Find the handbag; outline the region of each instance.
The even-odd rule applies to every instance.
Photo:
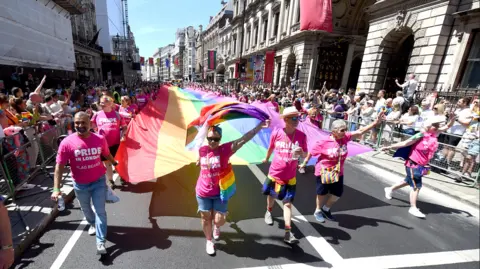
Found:
[[[321,175],[321,183],[324,184],[332,184],[338,182],[340,177],[341,153],[341,148],[339,144],[338,154],[339,158],[338,157],[338,162],[335,166],[328,168],[326,168],[322,166]]]

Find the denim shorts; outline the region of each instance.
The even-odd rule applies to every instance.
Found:
[[[201,197],[197,195],[196,197],[198,205],[198,211],[196,212],[209,212],[213,210],[220,213],[225,214],[227,213],[228,203],[228,201],[222,202],[220,198],[220,196],[206,197]]]
[[[422,179],[423,175],[422,174],[422,170],[419,168],[415,168],[407,167],[406,165],[406,177],[404,180],[405,182],[409,184],[412,188],[421,189],[422,185]],[[413,173],[413,180],[412,177],[412,171]]]

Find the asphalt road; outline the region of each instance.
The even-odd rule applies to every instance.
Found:
[[[272,227],[265,225],[263,218],[265,211],[265,197],[260,193],[261,183],[267,171],[267,166],[235,167],[238,191],[229,204],[229,223],[223,228],[220,240],[216,243],[217,253],[213,258],[205,254],[205,241],[196,210],[196,202],[194,192],[196,167],[187,167],[171,176],[160,179],[156,182],[146,182],[116,190],[121,199],[120,203],[107,205],[108,219],[108,255],[96,257],[95,238],[87,234],[86,229],[77,232],[78,240],[73,235],[78,228],[83,216],[76,201],[51,224],[42,236],[17,262],[14,268],[246,268],[314,268],[447,268],[478,268],[479,231],[478,210],[431,191],[422,191],[418,207],[428,216],[424,221],[408,214],[408,194],[404,192],[395,193],[393,200],[389,201],[384,198],[383,188],[400,177],[352,160],[347,163],[345,175],[346,182],[344,195],[332,210],[337,222],[317,223],[312,215],[315,208],[315,180],[312,174],[298,175],[297,194],[294,204],[298,210],[295,217],[293,231],[300,239],[299,245],[289,246],[283,242],[283,225],[281,208],[276,205],[273,212],[275,223]],[[74,244],[70,253],[66,246]],[[56,260],[60,267],[51,267]],[[59,257],[65,257],[64,263],[59,262]]]

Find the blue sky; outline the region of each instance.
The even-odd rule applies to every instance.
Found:
[[[209,21],[210,16],[215,16],[221,9],[221,0],[131,0],[128,2],[129,14],[129,23],[134,34],[136,43],[140,50],[141,56],[147,57],[151,57],[157,48],[170,44],[175,42],[175,33],[177,29],[189,26],[194,26],[197,30],[200,23],[205,28]]]

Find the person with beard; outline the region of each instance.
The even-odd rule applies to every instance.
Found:
[[[115,166],[118,164],[110,153],[106,139],[103,136],[90,132],[90,117],[84,112],[77,112],[74,118],[74,124],[76,132],[68,136],[60,143],[56,160],[56,164],[54,176],[54,185],[51,197],[52,201],[57,201],[62,194],[60,188],[62,178],[65,165],[69,162],[73,180],[73,186],[75,193],[85,217],[90,226],[88,231],[89,235],[96,235],[97,254],[102,255],[107,253],[105,246],[107,231],[107,216],[105,207],[107,187],[105,175],[106,171],[105,167],[102,162],[101,157],[105,157],[109,161]],[[94,212],[92,209],[92,202],[93,206]]]

